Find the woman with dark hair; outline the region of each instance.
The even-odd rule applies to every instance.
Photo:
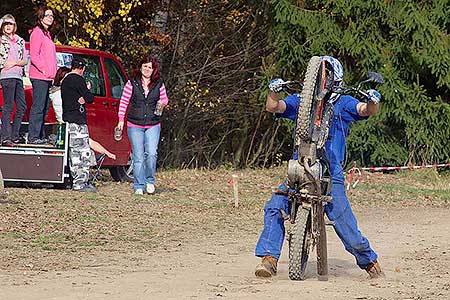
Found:
[[[56,49],[49,31],[54,21],[54,15],[52,10],[44,6],[39,8],[37,15],[37,25],[32,29],[30,37],[30,63],[29,75],[32,85],[32,93],[33,103],[30,111],[29,126],[29,135],[28,137],[29,143],[40,144],[46,143],[44,136],[44,122],[49,106],[49,90],[51,86],[57,70]]]
[[[62,81],[66,75],[71,71],[68,67],[62,66],[57,70],[53,84],[49,91],[49,97],[51,100],[53,108],[56,118],[59,123],[63,123],[63,119],[62,114],[63,113],[62,108],[61,85]]]
[[[120,103],[118,114],[119,121],[115,129],[122,132],[126,113],[128,107],[127,122],[127,131],[132,147],[132,153],[134,182],[133,189],[135,194],[142,195],[145,190],[149,194],[155,193],[155,179],[154,175],[156,170],[157,151],[160,135],[160,118],[163,108],[168,102],[165,86],[160,76],[156,59],[149,55],[145,55],[135,69],[132,77],[126,84],[123,91]]]
[[[0,19],[0,28],[1,32],[0,45],[0,82],[2,87],[4,104],[1,118],[2,124],[1,137],[2,135],[2,145],[7,146],[13,146],[21,140],[19,135],[23,116],[26,110],[26,104],[23,83],[23,77],[24,67],[27,63],[24,40],[16,34],[17,26],[15,19],[11,14],[7,14]],[[14,115],[14,120],[12,126],[10,121],[14,106],[14,101],[16,105],[16,111]]]

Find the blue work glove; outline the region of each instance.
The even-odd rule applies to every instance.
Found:
[[[368,101],[373,102],[371,103],[378,104],[381,100],[381,95],[378,91],[373,89],[370,89],[365,92],[369,95]]]
[[[283,84],[285,83],[283,79],[279,78],[275,78],[270,81],[269,86],[268,86],[271,91],[275,93],[280,93],[283,89]]]

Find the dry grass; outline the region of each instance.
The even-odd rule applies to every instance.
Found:
[[[156,195],[133,196],[131,184],[110,182],[106,177],[101,183],[97,194],[84,194],[66,190],[19,188],[7,188],[8,198],[0,202],[0,270],[59,270],[99,264],[112,264],[115,259],[128,258],[131,264],[153,251],[169,251],[181,243],[214,235],[236,235],[259,232],[262,224],[262,210],[264,203],[270,196],[272,186],[276,186],[284,177],[285,167],[268,170],[246,170],[234,172],[239,176],[240,207],[236,210],[232,204],[233,197],[230,179],[233,172],[222,169],[211,171],[194,170],[162,171],[157,174],[158,185]],[[449,178],[426,173],[388,175],[367,173],[350,197],[354,205],[446,205],[450,202]]]

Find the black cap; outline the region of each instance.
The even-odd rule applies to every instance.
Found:
[[[73,59],[71,63],[71,68],[74,69],[80,69],[84,67],[85,67],[85,63],[82,59],[78,58],[73,58]]]

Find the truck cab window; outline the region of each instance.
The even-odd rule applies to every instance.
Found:
[[[102,71],[101,66],[100,58],[98,56],[84,55],[65,53],[57,53],[58,61],[58,68],[61,64],[70,68],[71,62],[74,57],[80,58],[86,63],[86,68],[83,76],[85,80],[91,82],[91,91],[94,96],[99,96],[106,97],[105,87],[105,83]]]
[[[105,65],[108,77],[110,89],[111,97],[116,99],[120,99],[121,97],[122,91],[124,86],[126,82],[126,79],[125,74],[123,74],[122,70],[115,61],[109,58],[105,58]]]
[[[86,65],[86,70],[85,68],[84,76],[85,80],[91,82],[91,92],[96,96],[100,96],[105,97],[106,93],[105,84],[102,71],[101,70],[101,65],[99,57],[95,56],[89,56],[75,55],[81,58],[85,61]]]

